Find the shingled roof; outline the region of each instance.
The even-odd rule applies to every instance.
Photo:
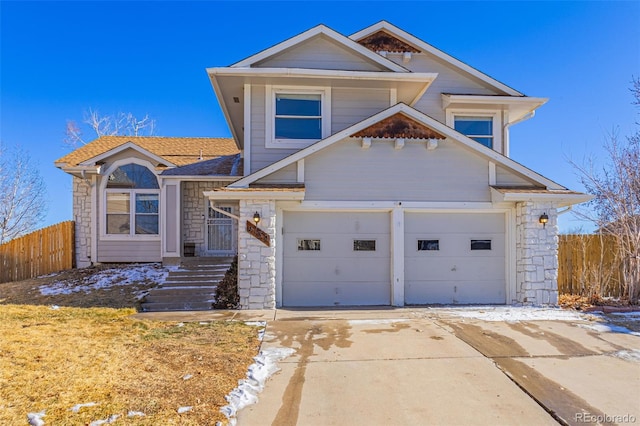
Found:
[[[223,156],[234,155],[240,153],[233,138],[206,138],[184,137],[159,137],[155,136],[145,137],[121,136],[102,136],[55,161],[57,167],[72,167],[119,147],[130,142],[141,148],[154,154],[177,166],[183,166],[205,160],[209,160]]]

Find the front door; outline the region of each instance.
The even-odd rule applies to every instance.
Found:
[[[214,256],[230,256],[234,255],[236,250],[235,243],[236,228],[235,219],[213,209],[209,206],[206,225],[207,239],[207,254]],[[218,206],[216,207],[226,212],[233,213],[233,206]]]

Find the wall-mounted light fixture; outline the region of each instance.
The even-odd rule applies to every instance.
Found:
[[[258,225],[261,219],[261,218],[260,214],[256,211],[254,215],[253,216],[253,221],[254,221],[256,225]]]
[[[547,227],[546,226],[546,224],[549,220],[549,216],[548,216],[545,211],[539,218],[539,221],[542,225],[543,223],[543,228]]]

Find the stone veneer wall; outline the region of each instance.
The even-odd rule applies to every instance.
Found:
[[[241,309],[272,309],[276,308],[275,291],[276,268],[275,263],[276,208],[274,201],[258,200],[240,200],[240,207],[238,261],[238,287]],[[270,235],[270,247],[265,246],[262,242],[246,232],[246,220],[252,221],[255,212],[259,212],[261,217],[258,227]]]
[[[92,209],[91,186],[83,179],[73,176],[72,184],[73,188],[72,203],[73,201],[73,216],[75,223],[75,245],[76,267],[81,268],[87,267],[91,265],[91,213]]]
[[[556,205],[549,202],[518,202],[516,208],[516,302],[530,305],[557,305],[558,299],[557,279],[558,275],[558,234]],[[539,223],[539,218],[544,212],[549,216],[549,220],[545,227]]]
[[[212,181],[194,182],[188,181],[182,183],[182,232],[183,240],[180,244],[184,242],[195,242],[195,256],[203,255],[206,251],[205,233],[206,213],[204,192],[228,184],[228,182],[210,182]]]

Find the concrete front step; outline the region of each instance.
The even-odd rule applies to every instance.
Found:
[[[141,305],[142,311],[146,312],[165,311],[208,310],[213,309],[212,302],[215,298],[215,290],[218,284],[224,277],[232,262],[233,258],[197,258],[183,258],[179,270],[170,271],[163,284],[156,288],[151,290]]]

